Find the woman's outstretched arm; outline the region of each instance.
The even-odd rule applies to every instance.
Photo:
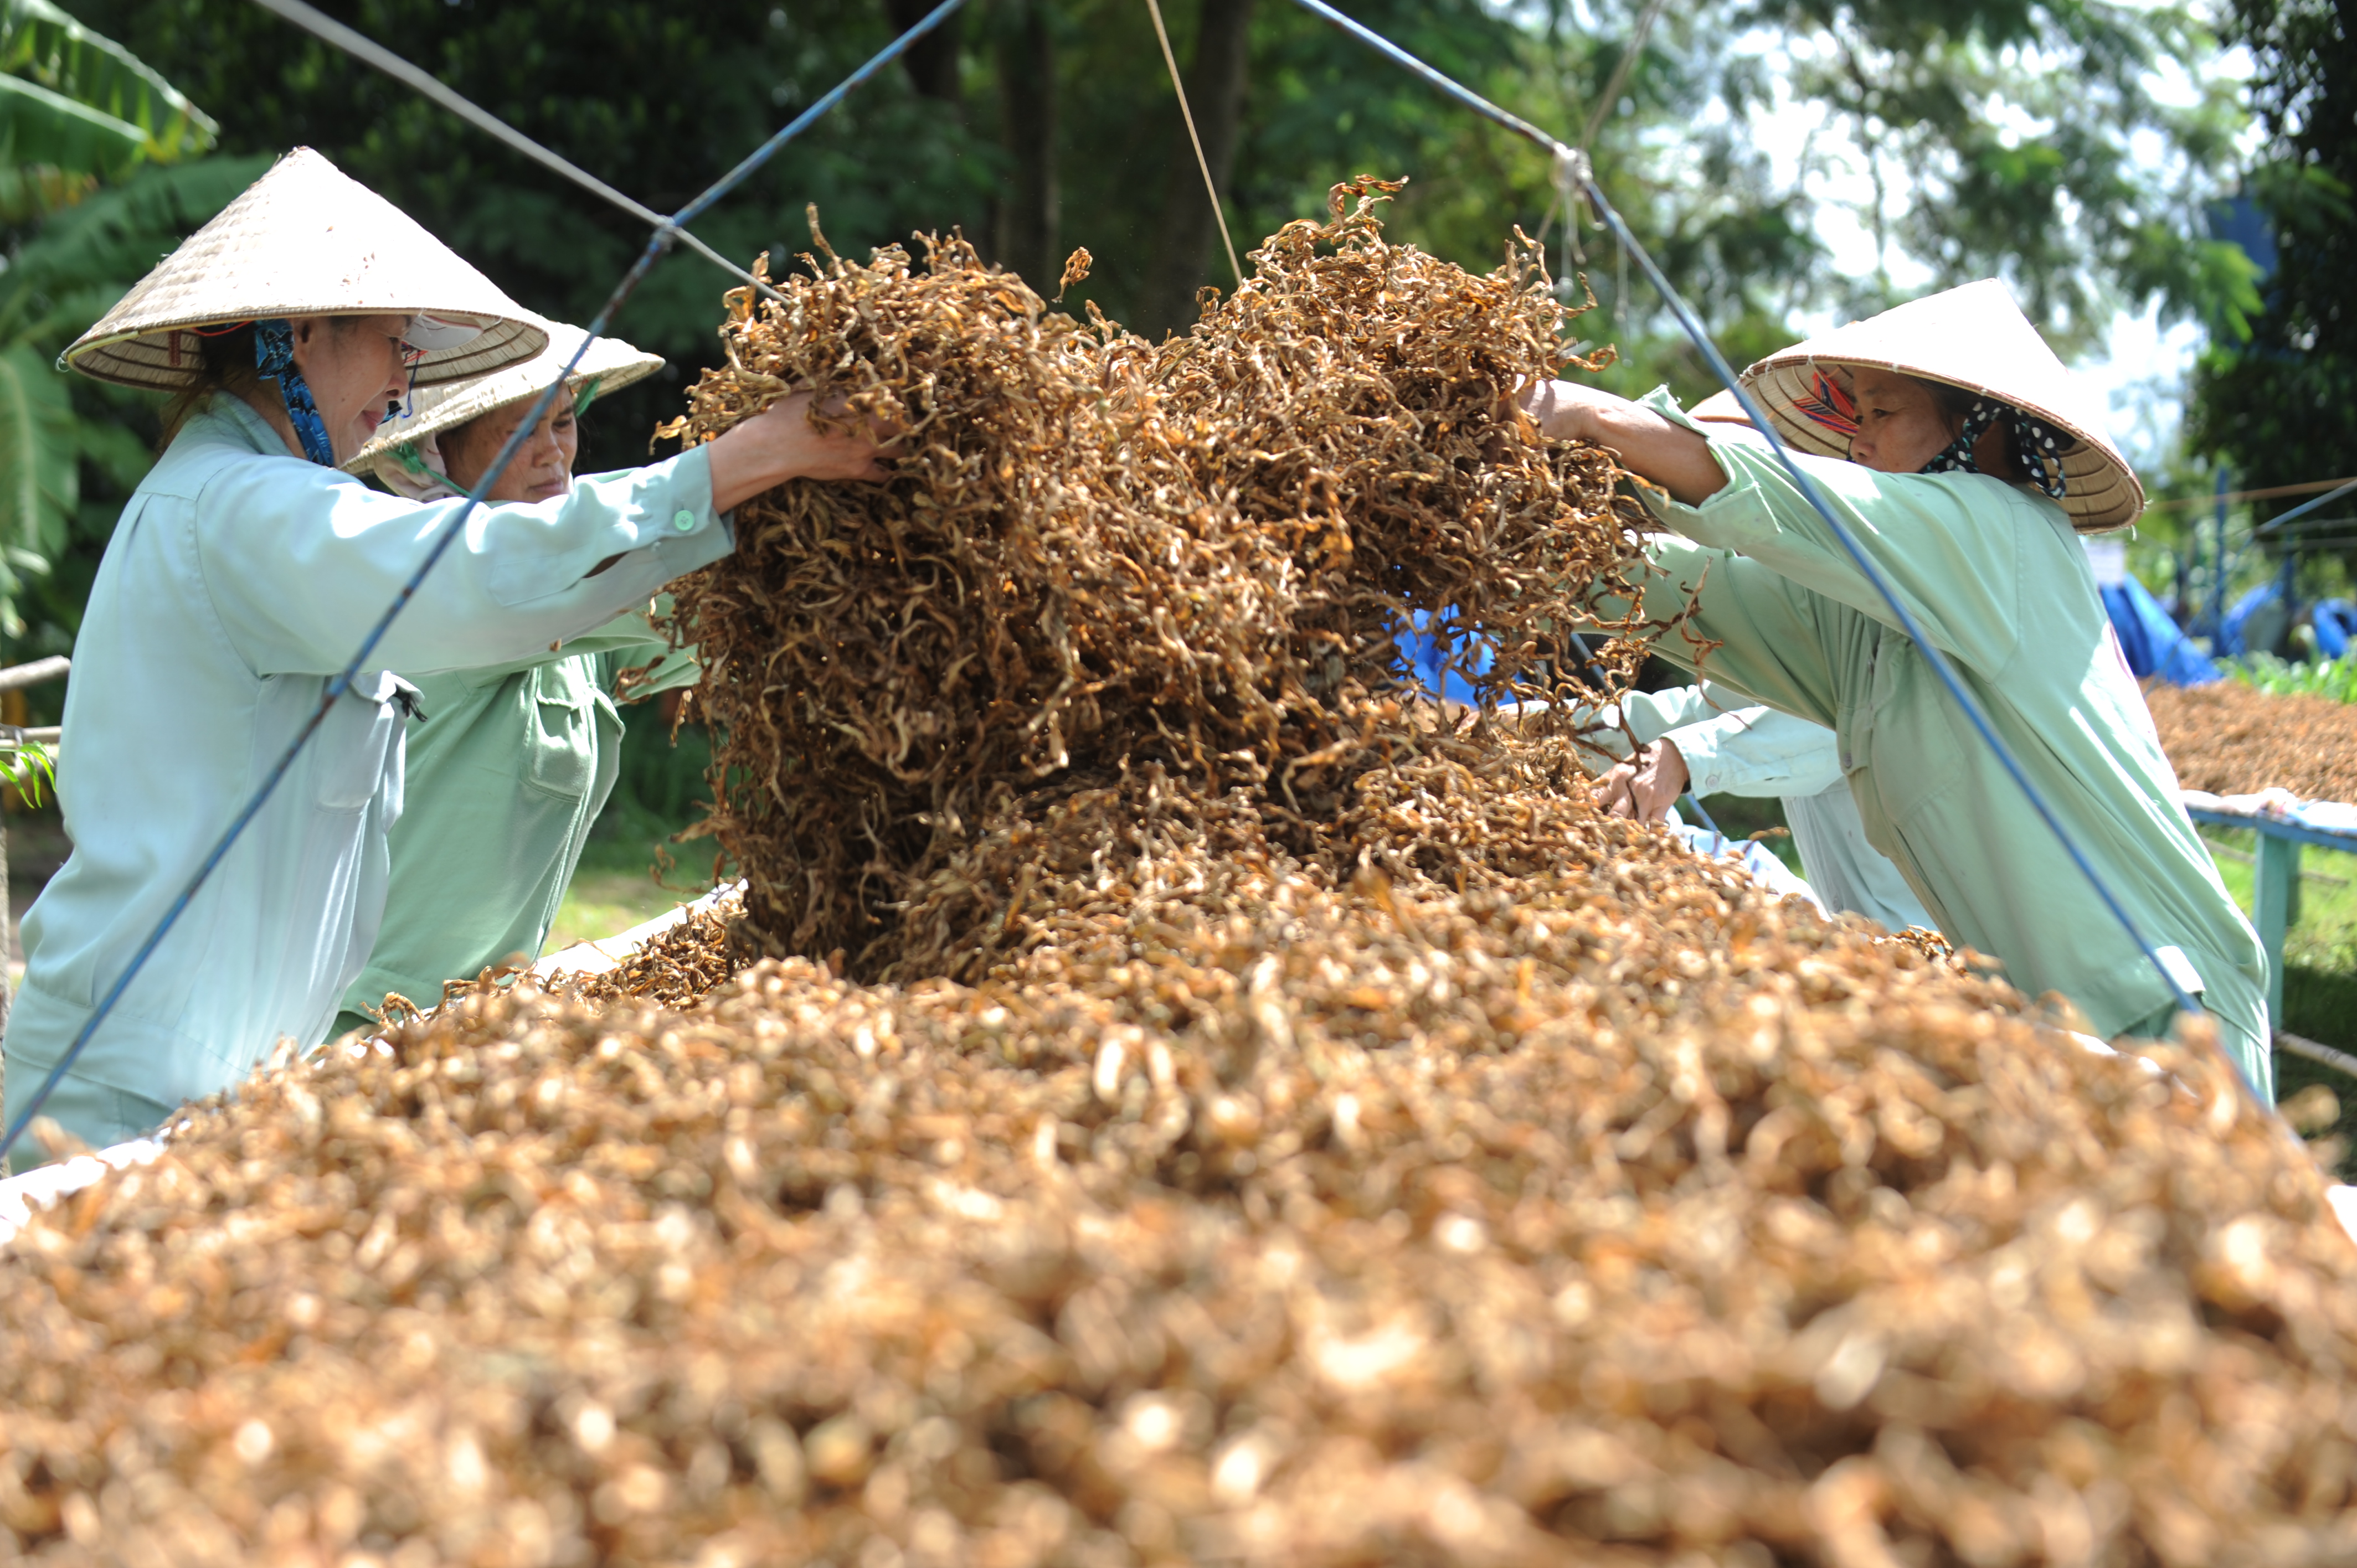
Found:
[[[1665,489],[1674,499],[1689,505],[1698,504],[1722,489],[1727,481],[1704,437],[1641,405],[1594,388],[1561,381],[1534,383],[1518,395],[1518,403],[1550,439],[1584,441],[1616,451],[1623,467]]]

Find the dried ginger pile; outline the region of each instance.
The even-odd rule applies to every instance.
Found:
[[[705,392],[749,412],[785,369],[931,420],[912,477],[888,491],[795,487],[744,529],[757,564],[682,596],[718,658],[705,697],[734,727],[721,836],[758,870],[738,946],[834,952],[732,965],[710,917],[576,994],[478,988],[369,1053],[266,1076],[189,1114],[163,1156],[39,1216],[0,1259],[0,1562],[340,1564],[2326,1564],[2357,1559],[2357,1264],[2310,1160],[2201,1047],[2156,1047],[2150,1062],[2087,1052],[1956,961],[1770,899],[1739,873],[1595,811],[1572,735],[1492,714],[1446,725],[1399,691],[1390,613],[1457,607],[1523,684],[1548,681],[1549,571],[1609,597],[1633,570],[1594,453],[1508,446],[1469,322],[1537,307],[1512,276],[1470,281],[1375,238],[1358,214],[1258,252],[1267,277],[1163,349],[1063,324],[961,252],[924,278],[886,258],[790,286],[799,333]]]
[[[1104,900],[1071,936],[982,984],[857,985],[803,960],[760,961],[686,1010],[485,992],[396,1032],[389,1053],[256,1079],[235,1102],[195,1113],[163,1158],[47,1214],[0,1256],[0,1556],[187,1563],[2331,1563],[2357,1553],[2357,1262],[2307,1160],[2203,1053],[2162,1048],[2163,1077],[2013,1015],[2001,991],[1904,947],[1774,905],[1740,875],[1535,788],[1507,746],[1505,779],[1435,760],[1372,807],[1371,866],[1348,881],[1239,837],[1216,886]],[[1421,845],[1453,834],[1558,863],[1464,892],[1413,869]]]
[[[2156,682],[2147,684],[2146,696],[2165,750],[2183,786],[2223,795],[2251,793],[2279,787],[2307,800],[2357,801],[2357,706],[2310,693],[2265,693],[2237,681],[2228,680],[2189,688]]]
[[[710,671],[691,700],[716,728],[714,832],[748,879],[748,919],[777,953],[845,954],[849,973],[905,981],[972,970],[968,929],[905,921],[910,905],[1005,897],[954,867],[970,845],[1071,791],[1117,787],[1125,773],[1157,768],[1206,800],[1240,789],[1269,809],[1320,819],[1343,807],[1353,777],[1420,741],[1403,696],[1394,634],[1411,611],[1494,649],[1493,685],[1538,692],[1557,628],[1629,595],[1641,568],[1631,509],[1607,453],[1539,440],[1509,396],[1563,367],[1562,309],[1528,243],[1484,278],[1384,241],[1372,208],[1394,185],[1366,179],[1334,190],[1330,222],[1291,224],[1254,254],[1257,275],[1187,335],[1156,348],[1098,317],[1085,328],[957,241],[932,243],[927,271],[888,247],[866,266],[833,257],[757,308],[749,289],[732,294],[726,370],[705,372],[681,433],[706,440],[802,385],[904,431],[888,485],[791,484],[739,510],[733,556],[676,585],[676,628]],[[1602,661],[1625,671],[1641,654],[1623,640]]]

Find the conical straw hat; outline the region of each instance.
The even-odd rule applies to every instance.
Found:
[[[380,427],[376,436],[343,467],[360,474],[399,461],[399,448],[439,435],[513,403],[533,398],[544,390],[580,347],[587,333],[577,328],[526,314],[523,319],[545,331],[548,345],[532,359],[470,380],[419,388],[407,413]],[[592,341],[569,381],[577,399],[592,381],[600,397],[655,372],[665,361],[619,338],[602,338]]]
[[[1848,456],[1848,437],[1809,418],[1796,406],[1811,397],[1817,367],[1876,367],[1956,385],[2018,407],[2075,439],[2061,456],[2067,491],[2061,503],[2081,532],[2100,532],[2128,526],[2141,514],[2147,499],[2138,478],[2105,434],[2104,412],[2088,389],[2068,371],[1997,280],[1983,280],[1914,301],[1763,359],[1743,373],[1744,384],[1762,404],[1782,438],[1800,451],[1841,457]]]
[[[426,351],[414,375],[419,386],[485,373],[539,351],[546,336],[500,289],[407,216],[309,148],[296,148],[151,272],[61,356],[61,364],[102,381],[170,391],[186,386],[197,362],[195,328],[308,315],[398,314],[414,317],[408,340]]]

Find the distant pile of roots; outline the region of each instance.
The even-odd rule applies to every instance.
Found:
[[[1396,185],[1364,178],[1333,191],[1330,222],[1292,222],[1254,254],[1256,275],[1183,336],[1150,345],[1094,311],[1083,325],[956,240],[930,242],[922,271],[896,247],[861,265],[833,255],[781,285],[782,302],[731,295],[726,369],[705,373],[676,433],[705,441],[802,387],[902,430],[888,484],[785,486],[738,510],[737,553],[677,592],[677,635],[699,646],[708,673],[694,701],[716,729],[714,832],[748,876],[747,916],[761,948],[837,961],[866,978],[974,977],[996,948],[1017,942],[1026,824],[1085,822],[1092,837],[1061,847],[1083,860],[1134,853],[1098,829],[1138,813],[1059,811],[1079,798],[1227,803],[1297,852],[1353,808],[1355,780],[1450,740],[1407,678],[1397,634],[1421,622],[1493,697],[1527,700],[1612,686],[1640,660],[1638,517],[1606,452],[1542,440],[1511,397],[1568,362],[1560,306],[1534,246],[1523,241],[1486,277],[1386,242],[1372,209]]]

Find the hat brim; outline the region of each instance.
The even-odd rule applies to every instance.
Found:
[[[2133,468],[2104,434],[2101,410],[2088,388],[2067,371],[2000,282],[1987,278],[1912,301],[1770,356],[1748,369],[1741,379],[1789,446],[1816,455],[1847,458],[1850,439],[1802,413],[1819,368],[1884,370],[1955,387],[2021,409],[2071,442],[2060,456],[2066,482],[2061,504],[2076,530],[2093,534],[2132,525],[2145,508],[2144,489]]]
[[[365,474],[397,459],[401,448],[444,434],[495,412],[539,396],[581,345],[581,330],[560,323],[542,322],[548,343],[534,359],[473,378],[469,383],[445,382],[419,399],[420,411],[391,422],[344,466],[348,471]],[[607,338],[591,342],[566,383],[578,394],[585,383],[595,381],[602,396],[642,380],[662,367],[664,360],[618,338]]]
[[[1788,359],[1779,356],[1751,367],[1742,378],[1789,446],[1809,454],[1847,459],[1849,440],[1797,413],[1798,404],[1811,392],[1813,375],[1820,368],[1879,369],[1953,386],[2003,401],[2072,435],[2072,443],[2061,455],[2066,490],[2061,503],[2075,530],[2088,533],[2104,532],[2132,526],[2146,506],[2143,488],[2120,455],[2087,438],[2072,419],[2016,393],[1949,376],[1921,366],[1870,357]]]

